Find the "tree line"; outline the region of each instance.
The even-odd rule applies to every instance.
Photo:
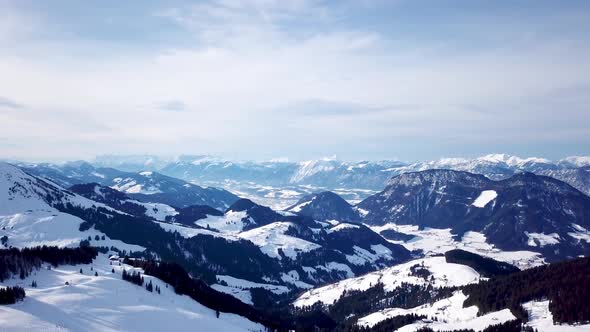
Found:
[[[14,287],[10,287],[0,288],[0,304],[4,305],[9,304],[13,304],[24,299],[25,295],[25,291],[22,287],[16,286],[12,286]]]
[[[464,291],[468,297],[464,304],[466,306],[476,305],[482,314],[509,308],[515,316],[524,321],[528,319],[526,311],[522,308],[521,304],[532,300],[549,300],[549,309],[553,315],[554,323],[590,323],[590,308],[588,301],[590,294],[590,258],[586,257],[532,268],[505,276],[496,277],[492,279],[463,287]]]
[[[51,264],[55,267],[59,265],[89,264],[97,255],[97,249],[90,247],[66,248],[60,248],[53,246],[43,246],[19,249],[18,248],[0,249],[0,282],[10,278],[14,275],[18,275],[22,279],[27,278],[34,269],[39,269],[43,262]]]

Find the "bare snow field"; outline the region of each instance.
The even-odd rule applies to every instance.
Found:
[[[549,300],[543,301],[533,301],[522,304],[529,315],[529,322],[526,324],[542,332],[573,332],[590,331],[590,324],[584,325],[577,325],[573,326],[565,324],[561,325],[553,323],[553,316],[549,309]]]
[[[472,329],[479,331],[490,325],[500,324],[517,318],[511,314],[510,309],[505,309],[500,311],[478,316],[478,310],[476,306],[472,306],[464,308],[462,303],[468,298],[461,291],[457,291],[451,297],[437,301],[432,304],[423,305],[415,308],[409,309],[394,308],[382,310],[359,319],[358,325],[371,327],[379,322],[392,317],[410,314],[426,315],[432,321],[435,317],[437,321],[427,322],[422,321],[407,325],[397,330],[401,332],[408,332],[415,331],[420,328],[427,326],[435,330],[449,330]]]
[[[237,315],[222,313],[218,319],[215,311],[205,307],[187,296],[175,294],[172,287],[167,288],[165,283],[158,279],[144,275],[146,282],[152,281],[161,288],[161,294],[149,292],[145,288],[120,279],[122,270],[142,270],[125,265],[119,266],[116,262],[111,266],[106,255],[99,255],[92,265],[61,266],[50,270],[44,268],[35,272],[25,280],[15,279],[9,280],[2,285],[19,285],[25,288],[26,294],[24,301],[13,305],[0,306],[0,330],[5,331],[193,331],[197,329],[203,331],[264,331],[264,327]],[[36,289],[29,286],[33,280],[39,285]]]
[[[522,269],[528,268],[545,264],[545,261],[539,253],[530,251],[503,251],[486,242],[486,238],[484,234],[471,231],[464,234],[460,241],[454,239],[450,229],[423,228],[421,231],[417,225],[401,225],[390,223],[381,226],[375,226],[365,225],[378,233],[384,230],[390,229],[413,236],[414,238],[406,242],[388,240],[393,243],[401,244],[409,250],[422,250],[426,256],[439,255],[453,249],[460,249],[476,253],[477,254],[512,264]]]

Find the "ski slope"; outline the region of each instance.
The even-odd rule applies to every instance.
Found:
[[[15,331],[196,331],[264,331],[264,326],[252,322],[238,315],[223,313],[217,319],[215,311],[205,307],[188,297],[175,294],[172,287],[168,288],[161,280],[148,276],[144,276],[146,282],[152,281],[153,285],[161,287],[161,294],[149,292],[144,288],[121,279],[122,269],[131,270],[130,266],[109,265],[109,258],[105,255],[99,255],[91,265],[64,266],[49,270],[43,268],[24,280],[12,279],[7,281],[1,285],[20,285],[25,288],[26,294],[24,301],[13,305],[0,306],[0,330]],[[38,288],[29,287],[33,279],[37,282]],[[78,273],[82,267],[84,274]],[[92,265],[94,271],[89,271]],[[115,273],[110,272],[114,267]],[[69,282],[69,286],[64,283]]]

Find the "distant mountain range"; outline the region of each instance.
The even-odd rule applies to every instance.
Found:
[[[161,159],[154,156],[108,157],[97,157],[93,164],[100,167],[110,167],[137,172],[147,170],[157,170],[163,174],[179,178],[190,182],[208,184],[221,184],[228,181],[241,182],[251,182],[261,185],[279,186],[298,185],[305,185],[332,190],[340,188],[354,189],[381,190],[388,180],[398,174],[434,169],[450,169],[484,175],[493,180],[501,180],[521,172],[531,172],[556,178],[568,183],[583,192],[590,195],[590,157],[568,157],[554,162],[544,158],[522,158],[505,154],[491,154],[473,159],[463,158],[444,158],[439,160],[410,163],[398,161],[370,161],[350,162],[333,159],[322,159],[298,162],[278,161],[255,162],[251,161],[230,161],[210,156],[182,156],[177,158]]]
[[[166,204],[181,208],[193,205],[205,205],[224,210],[240,198],[226,190],[209,187],[205,188],[194,184],[153,171],[127,172],[107,167],[95,167],[85,162],[70,162],[62,165],[57,165],[44,163],[36,164],[18,164],[21,168],[32,174],[52,181],[61,186],[67,188],[73,185],[88,183],[96,183],[113,188],[126,194],[130,197],[139,201]]]

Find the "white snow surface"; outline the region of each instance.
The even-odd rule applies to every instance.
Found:
[[[79,232],[79,225],[84,221],[76,216],[63,213],[47,206],[47,209],[27,211],[11,215],[0,215],[0,236],[8,236],[8,245],[19,248],[45,245],[63,247],[78,247],[81,241],[90,238],[91,245],[111,247],[111,245],[121,250],[132,251],[142,251],[146,248],[136,245],[131,245],[118,240],[111,239],[101,232],[91,228],[83,232]],[[95,240],[96,236],[100,237],[98,241]],[[102,240],[102,236],[105,236],[105,240]]]
[[[571,156],[565,158],[559,161],[568,163],[577,167],[589,166],[590,164],[590,156]]]
[[[363,291],[382,282],[386,291],[391,291],[401,286],[402,283],[406,283],[418,285],[425,285],[429,283],[436,287],[457,286],[478,282],[481,276],[473,269],[464,265],[447,263],[445,257],[431,257],[427,258],[414,260],[395,266],[354,278],[343,280],[339,282],[305,292],[293,302],[296,307],[309,306],[317,302],[321,302],[327,305],[333,304],[345,291],[358,290]],[[411,266],[420,265],[429,270],[434,278],[431,282],[422,278],[411,275]]]
[[[337,225],[327,230],[327,233],[330,233],[340,231],[344,229],[355,228],[357,229],[360,228],[358,225],[347,223],[338,223]],[[338,221],[333,221],[336,222]]]
[[[229,240],[238,240],[238,237],[231,234],[225,234],[210,230],[199,228],[188,227],[181,224],[173,223],[160,222],[156,222],[159,226],[167,231],[172,232],[178,232],[182,237],[186,238],[190,238],[201,234],[203,235],[207,235],[216,237],[220,237]]]
[[[166,288],[165,283],[158,279],[144,275],[145,280],[159,286],[162,294],[149,292],[144,288],[121,279],[122,269],[130,270],[135,269],[130,266],[109,265],[109,258],[105,255],[99,255],[91,265],[62,266],[49,270],[42,268],[24,280],[16,279],[8,280],[1,285],[19,285],[25,288],[26,294],[24,301],[11,305],[0,306],[0,330],[13,331],[194,331],[196,327],[204,331],[264,331],[264,326],[252,322],[238,315],[223,313],[217,319],[215,311],[207,308],[188,297],[175,294],[172,287]],[[28,287],[34,279],[37,283],[37,288]],[[82,267],[84,274],[78,273]],[[110,272],[113,267],[116,273]],[[94,271],[89,271],[92,266]],[[69,282],[69,286],[64,283]]]
[[[114,184],[110,187],[116,190],[127,193],[139,193],[149,195],[163,192],[157,187],[153,185],[148,187],[138,183],[135,179],[131,178],[124,178],[118,178],[113,179]],[[146,176],[145,173],[141,175]]]
[[[291,259],[296,259],[298,253],[311,251],[321,247],[320,245],[296,237],[290,236],[285,234],[289,228],[296,226],[290,222],[276,222],[237,234],[239,237],[250,241],[259,246],[262,252],[271,257],[281,259],[279,252],[280,248],[286,256]]]
[[[300,213],[302,209],[314,201],[316,197],[315,195],[312,199],[301,203],[289,209],[288,210],[288,211],[298,213],[299,211]]]
[[[144,206],[146,210],[145,214],[148,216],[160,221],[165,221],[166,217],[171,216],[177,215],[178,213],[174,208],[166,204],[158,203],[147,203],[131,200],[132,203]]]
[[[583,227],[577,224],[572,223],[571,225],[574,230],[574,232],[568,232],[568,236],[569,235],[573,238],[577,239],[579,241],[585,241],[589,243],[590,243],[590,231]]]
[[[374,226],[366,225],[379,234],[382,230],[391,229],[403,233],[416,236],[407,242],[387,240],[390,242],[400,244],[410,250],[422,250],[426,256],[430,256],[442,254],[453,249],[460,249],[476,253],[477,254],[512,264],[522,269],[546,264],[540,253],[529,251],[503,251],[486,242],[486,238],[484,234],[471,231],[464,234],[460,242],[454,239],[450,229],[423,228],[421,231],[417,225],[398,225],[393,223],[389,223],[382,226]]]
[[[476,207],[481,208],[485,207],[486,205],[497,197],[497,192],[493,190],[486,190],[481,192],[481,193],[472,204],[472,205]]]
[[[354,255],[346,255],[347,260],[352,264],[361,266],[367,263],[373,263],[381,258],[389,259],[393,259],[393,255],[390,249],[380,244],[378,245],[371,245],[371,251],[365,249],[357,246],[353,246]]]
[[[304,289],[308,289],[313,288],[313,286],[302,281],[300,281],[300,278],[298,272],[294,270],[292,270],[287,273],[282,273],[281,278],[282,281],[286,283],[290,283],[298,288]]]
[[[116,211],[106,205],[89,200],[81,196],[73,194],[58,186],[38,179],[31,176],[14,166],[0,162],[0,236],[8,236],[8,245],[21,248],[42,245],[50,245],[62,247],[77,247],[82,240],[90,238],[91,245],[114,247],[122,250],[133,251],[142,251],[146,249],[136,245],[130,245],[117,240],[112,240],[100,232],[92,228],[83,232],[79,231],[79,225],[84,221],[76,216],[60,212],[46,203],[42,198],[46,195],[56,195],[61,192],[65,195],[62,202],[86,208],[101,207],[109,211]],[[100,240],[95,241],[97,235]],[[105,236],[105,240],[101,239]]]
[[[552,314],[549,310],[549,301],[531,301],[523,304],[524,309],[529,313],[529,320],[525,325],[530,326],[540,331],[545,332],[567,332],[590,331],[590,324],[582,325],[554,324]]]
[[[547,245],[554,245],[559,243],[560,241],[560,236],[556,233],[547,234],[539,233],[531,233],[525,232],[528,238],[527,244],[530,246],[534,247],[538,246],[543,247]]]
[[[226,212],[223,216],[209,216],[206,218],[195,221],[195,224],[207,228],[208,225],[209,228],[217,230],[222,233],[226,233],[235,234],[240,232],[244,229],[245,225],[243,219],[247,217],[247,211],[230,211],[232,210]],[[251,220],[252,224],[254,222]]]
[[[295,173],[292,176],[290,180],[291,183],[296,183],[301,182],[307,178],[319,173],[333,170],[336,166],[333,164],[334,160],[310,160],[298,163],[299,167]]]
[[[405,332],[415,331],[423,327],[427,326],[436,331],[445,330],[449,330],[472,329],[476,331],[480,331],[491,325],[499,324],[508,321],[516,319],[511,313],[509,309],[507,309],[478,316],[478,310],[476,306],[472,306],[463,308],[463,304],[467,297],[462,291],[457,291],[451,297],[440,300],[432,304],[428,304],[409,309],[394,308],[386,309],[368,315],[359,319],[357,324],[364,326],[373,326],[379,322],[392,317],[410,314],[424,315],[431,319],[436,317],[436,321],[422,321],[407,325],[397,330]]]
[[[248,304],[253,304],[250,289],[255,288],[262,288],[270,291],[276,294],[282,294],[288,292],[289,288],[284,286],[260,283],[258,283],[225,275],[218,275],[216,284],[212,285],[213,288],[221,292],[229,294]],[[226,285],[221,285],[222,280]]]

